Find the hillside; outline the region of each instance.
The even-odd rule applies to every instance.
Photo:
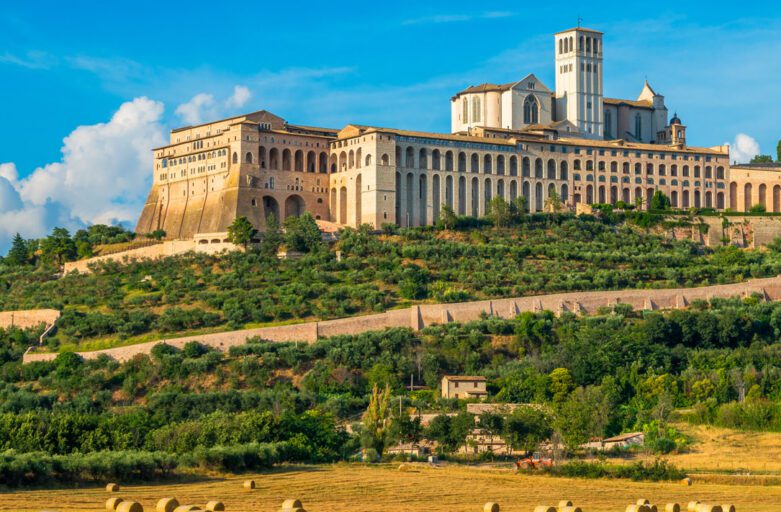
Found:
[[[781,254],[775,251],[742,251],[732,247],[713,250],[687,241],[668,240],[628,222],[607,218],[539,215],[530,217],[515,227],[499,229],[466,227],[458,230],[410,229],[374,235],[361,231],[346,231],[336,246],[318,246],[299,260],[280,260],[264,252],[235,253],[224,256],[191,255],[123,266],[109,262],[91,275],[68,275],[59,279],[49,267],[0,266],[0,310],[54,308],[64,311],[56,333],[49,339],[52,349],[62,344],[77,350],[146,341],[176,334],[212,332],[284,322],[334,318],[389,309],[422,302],[450,302],[566,291],[617,289],[632,287],[676,287],[740,281],[746,278],[781,274]]]

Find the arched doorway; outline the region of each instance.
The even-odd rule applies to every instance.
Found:
[[[262,200],[264,212],[264,218],[268,219],[269,215],[273,215],[277,220],[281,222],[279,207],[279,205],[275,198],[268,196],[264,196]]]
[[[286,198],[285,203],[285,218],[293,216],[298,216],[302,215],[305,211],[305,203],[302,197],[295,194]]]

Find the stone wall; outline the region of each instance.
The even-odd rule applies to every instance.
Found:
[[[549,310],[559,314],[566,312],[581,314],[594,314],[601,307],[614,305],[619,303],[631,305],[635,310],[648,310],[685,308],[694,300],[703,300],[760,294],[768,300],[781,300],[781,276],[770,278],[752,280],[742,283],[693,288],[648,290],[640,289],[588,292],[577,292],[461,303],[423,305],[377,314],[332,320],[183,337],[97,351],[80,353],[84,358],[90,359],[105,355],[124,362],[139,354],[148,354],[156,344],[163,342],[180,348],[190,341],[197,341],[226,352],[230,347],[245,344],[247,339],[255,337],[278,342],[298,341],[312,343],[321,338],[339,335],[350,335],[393,327],[401,327],[419,330],[427,326],[452,322],[462,323],[477,320],[484,314],[511,319],[521,312]],[[26,353],[23,362],[44,361],[54,359],[57,354],[47,353]]]
[[[126,263],[136,260],[148,259],[153,260],[183,254],[190,251],[201,252],[209,254],[216,254],[223,251],[237,250],[241,248],[229,242],[208,243],[207,238],[197,240],[169,240],[154,245],[86,259],[72,262],[65,262],[64,267],[64,273],[74,271],[85,273],[90,272],[89,265],[104,261],[113,261]]]
[[[40,309],[36,310],[25,310],[0,312],[0,328],[17,327],[24,329],[39,326],[40,324],[51,325],[60,317],[60,311],[52,309]]]

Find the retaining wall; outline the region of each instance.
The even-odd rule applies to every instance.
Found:
[[[105,355],[120,361],[126,361],[138,354],[148,354],[155,345],[164,342],[181,349],[188,341],[197,341],[226,352],[230,347],[245,344],[248,338],[256,337],[277,342],[298,341],[312,343],[318,339],[336,335],[353,334],[393,327],[403,327],[418,330],[431,325],[452,322],[462,323],[479,319],[483,313],[503,318],[512,318],[521,312],[549,310],[559,314],[566,312],[581,314],[594,314],[601,307],[621,303],[630,305],[637,310],[648,310],[686,308],[693,300],[745,296],[757,293],[769,300],[781,300],[781,276],[770,278],[752,280],[742,283],[694,288],[643,290],[637,289],[611,291],[577,292],[461,303],[424,305],[377,314],[332,320],[183,337],[145,343],[123,347],[80,353],[86,360]],[[44,361],[55,359],[56,353],[26,353],[23,362]]]
[[[40,324],[51,325],[60,317],[60,311],[52,309],[39,309],[35,310],[25,310],[0,312],[0,328],[17,327],[24,329],[39,326]]]

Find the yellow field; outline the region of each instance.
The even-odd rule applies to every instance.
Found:
[[[223,500],[228,511],[247,512],[276,512],[285,498],[300,498],[308,512],[481,512],[485,501],[497,501],[505,512],[531,512],[536,504],[555,505],[559,499],[571,499],[586,512],[623,512],[627,503],[646,497],[654,503],[701,501],[716,503],[734,503],[741,512],[768,512],[781,510],[781,486],[724,485],[697,483],[690,487],[672,483],[638,483],[622,480],[593,480],[556,478],[538,475],[518,476],[508,469],[460,466],[429,467],[423,464],[412,466],[412,471],[399,471],[397,464],[369,466],[342,463],[337,465],[283,467],[269,473],[227,477],[195,483],[152,486],[127,486],[115,495],[140,501],[146,511],[152,511],[158,498],[176,496],[182,503],[202,505],[212,499]],[[12,492],[0,496],[0,510],[15,511],[101,511],[109,495],[104,489],[79,489]],[[245,492],[241,482],[247,478],[254,478],[259,488]]]
[[[746,432],[707,426],[697,426],[681,423],[674,426],[693,439],[693,443],[684,453],[665,456],[667,460],[676,466],[695,473],[704,472],[767,474],[781,474],[781,433]],[[638,457],[634,461],[644,458]],[[612,463],[620,460],[611,460]]]

